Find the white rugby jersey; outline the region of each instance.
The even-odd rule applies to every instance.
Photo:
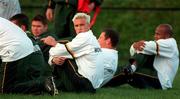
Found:
[[[93,34],[91,30],[87,31],[89,32],[85,32],[77,34],[75,38],[70,42],[66,44],[67,48],[67,50],[65,46],[65,45],[59,43],[55,45],[57,46],[51,48],[49,52],[50,54],[50,56],[49,63],[52,64],[51,61],[53,57],[59,56],[63,57],[70,58],[72,59],[74,56],[77,65],[78,67],[78,73],[82,75],[86,78],[89,79],[92,84],[94,88],[99,88],[100,85],[103,81],[103,70],[102,61],[100,61],[98,60],[101,52],[100,46],[96,38]],[[68,52],[69,50],[72,54],[72,55]]]
[[[8,19],[17,14],[21,13],[21,8],[20,7],[19,0],[0,0],[0,17],[2,17]]]
[[[112,79],[117,69],[118,63],[118,51],[113,49],[105,48],[100,48],[102,49],[102,53],[101,57],[100,57],[103,62],[104,70],[104,79],[102,84],[100,85],[102,86],[108,82],[108,81]]]
[[[158,77],[160,81],[162,88],[165,89],[172,88],[172,84],[175,76],[177,72],[179,64],[179,53],[176,41],[174,38],[170,38],[166,39],[161,39],[157,41],[146,41],[145,43],[145,47],[143,51],[136,51],[132,45],[130,51],[132,55],[137,52],[137,53],[141,53],[149,55],[156,55],[153,63],[154,67],[158,74]]]
[[[16,25],[8,20],[0,17],[0,56],[3,62],[10,62],[15,61],[19,59],[24,58],[26,56],[30,54],[34,51],[32,42],[31,41],[27,36],[25,32],[20,28]]]

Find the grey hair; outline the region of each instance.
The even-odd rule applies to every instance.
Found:
[[[90,24],[90,15],[88,15],[85,13],[76,13],[72,20],[74,22],[75,19],[78,19],[85,18],[87,23]]]

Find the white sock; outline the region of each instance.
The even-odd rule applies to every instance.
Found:
[[[136,71],[136,67],[133,63],[131,66],[131,67],[134,73]]]

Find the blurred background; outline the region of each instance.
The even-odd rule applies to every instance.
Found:
[[[178,46],[180,46],[180,10],[179,3],[180,5],[180,0],[104,0],[103,4],[101,5],[102,9],[98,17],[97,18],[96,22],[92,29],[97,37],[98,37],[102,30],[107,27],[111,27],[115,29],[120,32],[119,37],[120,35],[120,42],[118,47],[119,55],[119,65],[125,64],[126,63],[128,58],[129,58],[129,48],[132,43],[136,41],[144,39],[145,40],[149,40],[153,39],[154,31],[156,26],[162,23],[166,23],[171,24],[174,30],[174,36],[178,43]],[[45,14],[46,9],[48,0],[19,0],[20,2],[21,8],[23,13],[27,14],[30,18],[30,19],[37,14]],[[50,31],[53,31],[53,28],[52,23],[49,23]]]

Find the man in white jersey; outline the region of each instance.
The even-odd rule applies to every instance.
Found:
[[[82,92],[80,91],[87,92],[95,92],[95,89],[100,87],[100,85],[103,81],[103,68],[101,63],[102,62],[97,60],[99,55],[101,52],[100,46],[96,38],[90,29],[90,16],[84,13],[77,13],[74,17],[72,21],[73,21],[75,30],[77,35],[76,36],[72,41],[65,44],[61,44],[56,41],[51,37],[48,37],[42,40],[47,44],[52,46],[52,47],[49,52],[50,56],[49,63],[53,65],[54,64],[55,64],[54,71],[56,77],[55,78],[55,82],[58,89],[67,91],[71,91]],[[61,65],[62,58],[57,58],[60,57],[68,58],[62,66],[58,66],[58,64]],[[74,59],[76,61],[71,61],[70,59]]]
[[[161,24],[155,29],[154,41],[147,41],[143,40],[133,43],[133,44],[130,49],[130,55],[131,53],[132,57],[130,60],[130,65],[128,66],[123,70],[125,74],[120,74],[114,77],[113,80],[109,82],[109,85],[113,86],[120,85],[125,83],[129,83],[131,85],[135,87],[142,88],[149,88],[161,89],[165,90],[171,88],[172,88],[173,81],[177,72],[179,63],[179,53],[176,41],[172,36],[173,34],[171,25],[167,24]]]
[[[54,94],[55,90],[55,86],[53,84],[53,78],[41,77],[41,68],[42,70],[44,64],[36,58],[35,59],[36,54],[34,48],[34,47],[30,39],[29,39],[24,31],[16,25],[11,22],[10,21],[3,18],[0,18],[0,58],[2,59],[2,63],[0,69],[0,84],[1,88],[0,89],[0,93],[22,93],[27,94],[31,93],[35,94],[47,91],[52,94]],[[40,68],[38,69],[34,69],[38,67]]]
[[[104,79],[102,84],[100,85],[102,86],[106,84],[110,79],[112,79],[117,69],[118,63],[118,51],[116,49],[117,46],[119,41],[119,33],[116,31],[110,28],[106,28],[108,29],[103,30],[103,33],[102,31],[98,39],[100,46],[101,46],[102,54],[101,54],[102,56],[100,57],[103,62],[104,70]]]
[[[20,7],[19,0],[0,0],[0,17],[2,17],[8,19],[17,14],[21,13],[21,8]]]

